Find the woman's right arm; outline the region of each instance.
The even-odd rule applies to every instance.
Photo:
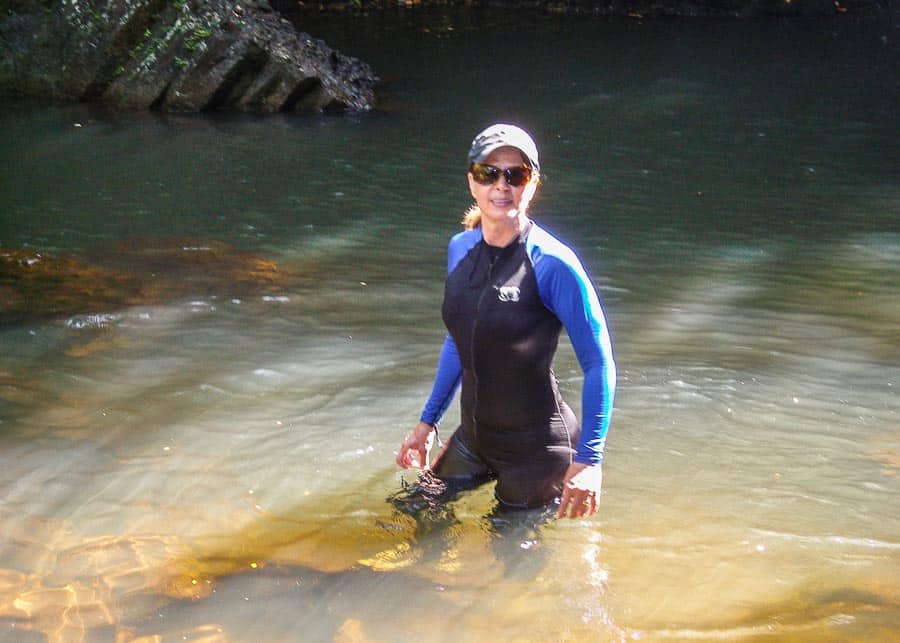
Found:
[[[449,333],[445,339],[441,352],[431,394],[420,417],[420,421],[404,439],[396,457],[397,464],[404,469],[412,467],[429,468],[428,453],[433,443],[439,421],[452,401],[461,381],[462,368],[456,347]]]
[[[413,467],[429,469],[429,453],[434,441],[434,437],[436,433],[436,426],[420,421],[404,439],[396,455],[396,462],[401,468],[408,469]]]
[[[437,425],[451,403],[461,382],[462,370],[460,358],[455,344],[452,338],[448,333],[442,346],[431,393],[420,416],[421,421],[433,425]]]
[[[445,337],[442,347],[431,393],[422,412],[419,422],[403,441],[396,457],[398,465],[404,468],[415,466],[428,468],[428,452],[434,440],[438,423],[452,401],[461,382],[462,368],[458,350],[449,332]],[[481,237],[481,230],[469,230],[455,235],[449,243],[447,259],[447,271],[449,275],[467,252]]]
[[[451,403],[460,384],[462,370],[459,356],[452,338],[448,333],[443,344],[431,393],[420,417],[420,421],[404,439],[396,457],[397,464],[403,468],[417,467],[428,468],[429,464],[428,454],[433,443],[437,430],[437,424]]]

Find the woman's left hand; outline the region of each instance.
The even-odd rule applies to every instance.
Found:
[[[590,516],[597,511],[602,484],[602,469],[600,464],[588,465],[574,462],[569,465],[563,481],[563,490],[560,501],[557,517],[568,517],[573,518]]]

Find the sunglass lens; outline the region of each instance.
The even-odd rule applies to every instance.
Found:
[[[531,172],[530,168],[524,167],[507,168],[504,172],[507,182],[514,187],[519,187],[527,183],[531,176]]]
[[[471,171],[476,182],[485,185],[491,185],[496,181],[500,173],[498,169],[490,165],[476,164],[471,165]]]

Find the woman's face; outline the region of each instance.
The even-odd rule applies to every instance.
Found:
[[[499,220],[513,218],[524,213],[536,187],[535,177],[530,181],[518,187],[510,185],[502,173],[491,185],[486,185],[476,182],[470,171],[468,177],[471,193],[481,211],[483,216],[489,219]],[[502,147],[493,151],[481,164],[490,165],[502,170],[510,168],[527,166],[520,151],[512,147]]]

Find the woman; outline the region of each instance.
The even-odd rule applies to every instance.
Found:
[[[574,252],[527,217],[527,209],[538,185],[540,169],[536,144],[525,131],[514,125],[496,124],[478,134],[470,147],[468,181],[475,203],[464,219],[466,230],[454,236],[449,245],[448,270],[442,314],[449,331],[442,348],[432,392],[416,426],[403,441],[395,459],[402,468],[417,466],[429,470],[428,455],[437,432],[437,425],[461,384],[461,423],[430,467],[430,484],[419,483],[419,493],[444,498],[496,478],[495,495],[502,508],[533,508],[559,500],[558,516],[582,517],[596,512],[602,481],[601,458],[613,403],[615,369],[609,335],[597,293]],[[566,329],[584,373],[581,427],[561,396],[551,367],[562,326]]]

